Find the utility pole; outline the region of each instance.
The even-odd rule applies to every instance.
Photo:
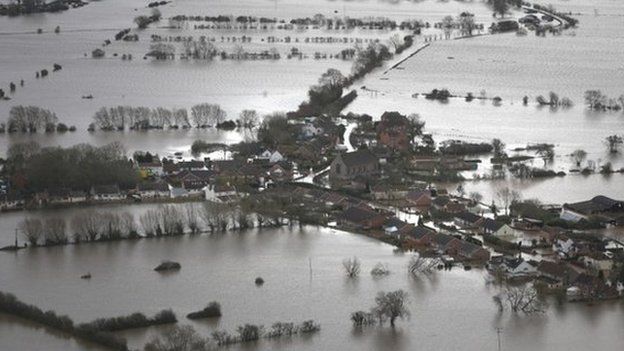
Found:
[[[19,229],[15,228],[15,245],[14,243],[16,250],[18,246],[18,230]]]
[[[498,327],[496,329],[497,335],[497,339],[498,351],[501,351],[501,336],[502,328]]]

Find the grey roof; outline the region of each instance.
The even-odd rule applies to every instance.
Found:
[[[462,212],[455,215],[455,218],[463,221],[469,223],[473,224],[475,223],[483,217],[481,217],[471,212],[467,211],[464,212]]]
[[[484,222],[480,225],[485,229],[491,232],[495,232],[497,231],[504,226],[504,223],[499,222],[489,218],[484,218]]]
[[[364,166],[373,163],[377,163],[378,161],[377,157],[368,150],[366,149],[356,151],[342,154],[341,153],[341,157],[345,165],[348,167]]]
[[[624,202],[615,200],[601,195],[595,197],[590,200],[586,201],[569,204],[565,206],[577,212],[587,214],[608,211],[616,208],[621,209],[624,207]]]
[[[416,226],[412,228],[405,234],[419,240],[427,235],[431,235],[435,234],[435,231],[429,228],[422,226]]]
[[[342,218],[350,222],[356,223],[360,223],[379,214],[371,210],[363,209],[359,207],[350,207],[342,213]]]

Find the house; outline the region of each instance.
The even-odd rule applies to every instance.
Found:
[[[205,170],[206,166],[205,162],[196,160],[190,160],[188,161],[182,161],[177,163],[178,166],[180,170]]]
[[[217,184],[208,186],[204,190],[204,195],[206,200],[216,202],[229,202],[235,199],[238,194],[236,188],[228,184]]]
[[[378,123],[376,128],[377,134],[377,140],[379,144],[384,145],[393,150],[404,151],[410,148],[411,142],[409,134],[410,124],[406,117],[397,112],[385,112],[381,117],[381,119]]]
[[[612,270],[613,266],[613,260],[612,260],[602,252],[593,251],[585,254],[579,255],[579,261],[586,267],[599,272],[608,272]]]
[[[416,191],[411,191],[406,195],[406,199],[408,203],[417,208],[428,208],[431,206],[432,202],[431,192],[428,190],[414,190]]]
[[[0,211],[6,211],[19,210],[24,208],[25,204],[25,199],[20,193],[16,192],[10,192],[7,194],[0,194]]]
[[[458,227],[466,229],[469,228],[476,228],[479,221],[482,220],[482,217],[471,212],[467,211],[463,211],[455,214],[454,217],[454,222]]]
[[[560,218],[567,221],[577,222],[583,219],[587,219],[591,216],[595,216],[599,215],[607,217],[608,221],[615,222],[615,217],[622,216],[624,213],[624,202],[612,199],[602,195],[592,198],[591,200],[568,204],[564,204],[561,209]]]
[[[485,262],[490,259],[490,252],[482,247],[473,243],[464,240],[460,240],[455,250],[454,255],[464,260]]]
[[[338,221],[341,225],[352,228],[359,229],[366,229],[381,228],[386,218],[386,217],[371,209],[367,208],[354,206],[347,209],[339,216]]]
[[[77,190],[73,190],[66,188],[58,188],[56,189],[48,190],[45,195],[49,204],[57,204],[78,203],[87,201],[87,196],[86,192]]]
[[[404,199],[408,195],[408,191],[407,187],[398,185],[394,186],[385,184],[377,184],[373,186],[372,185],[370,190],[372,197],[376,200],[389,200]]]
[[[408,229],[403,237],[406,242],[412,245],[417,246],[427,246],[431,244],[436,233],[433,229],[420,225],[414,226]]]
[[[137,185],[136,193],[142,198],[154,198],[169,197],[170,193],[169,185],[165,182],[161,181],[156,181],[154,182],[142,182]]]
[[[188,190],[182,187],[178,187],[174,186],[170,188],[170,198],[184,198],[189,196],[189,194]]]
[[[90,193],[92,199],[96,201],[114,201],[121,200],[125,199],[125,195],[121,193],[119,186],[115,184],[116,185],[101,185],[92,187]]]
[[[576,255],[577,248],[575,242],[571,239],[564,235],[560,235],[553,241],[553,249],[559,256],[566,257],[571,257]]]
[[[460,243],[459,242],[460,240],[451,235],[440,233],[436,233],[433,237],[431,242],[434,247],[439,251],[443,253],[447,253],[450,250],[458,247]]]
[[[535,261],[527,261],[521,258],[515,257],[511,257],[499,256],[489,262],[488,267],[491,271],[498,271],[502,272],[508,276],[516,278],[519,277],[525,277],[538,275],[538,263]]]
[[[379,173],[379,168],[378,159],[373,153],[366,149],[340,154],[335,158],[330,167],[330,179],[343,180],[352,180],[359,176],[367,177]]]
[[[293,176],[293,168],[291,163],[285,162],[280,162],[272,165],[268,172],[268,177],[275,182],[281,182],[288,181],[292,180]]]
[[[189,188],[202,188],[209,184],[214,180],[215,174],[213,171],[207,170],[183,170],[176,176],[177,180],[185,184],[185,189],[188,185]]]
[[[303,138],[308,139],[321,135],[324,133],[324,129],[310,122],[307,122],[301,126],[301,134]]]
[[[543,260],[538,264],[537,271],[539,275],[556,281],[563,282],[567,282],[569,273],[566,265],[562,263],[557,263]]]
[[[159,178],[165,175],[165,172],[163,168],[163,164],[155,158],[152,162],[141,162],[137,164],[141,178],[143,179],[152,178]]]
[[[182,187],[187,191],[187,195],[189,196],[204,195],[204,190],[208,185],[200,182],[186,181],[182,181]]]
[[[517,234],[517,232],[507,224],[502,222],[499,222],[489,218],[483,218],[477,222],[477,226],[481,229],[481,234],[486,234],[493,235],[499,237],[515,237]]]
[[[260,154],[257,158],[259,159],[266,160],[271,164],[277,163],[285,160],[284,156],[278,151],[276,150],[274,151],[266,150]]]
[[[396,217],[392,217],[385,220],[383,224],[383,228],[386,235],[392,236],[401,239],[403,234],[407,232],[413,225],[403,221]]]

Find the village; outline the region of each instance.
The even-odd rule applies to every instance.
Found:
[[[315,117],[288,118],[281,114],[265,119],[258,131],[258,141],[235,144],[213,153],[226,155],[225,159],[207,157],[183,158],[180,154],[162,159],[147,152],[136,152],[128,164],[136,175],[136,182],[123,186],[119,184],[94,184],[87,189],[59,187],[28,193],[28,179],[20,179],[20,174],[5,175],[0,186],[0,204],[2,211],[25,209],[93,205],[108,203],[160,202],[165,203],[204,201],[247,207],[281,224],[297,222],[301,225],[319,225],[368,236],[435,260],[441,268],[460,264],[464,269],[487,268],[492,282],[505,281],[512,284],[531,282],[538,290],[575,301],[587,301],[620,298],[624,289],[624,244],[596,233],[607,226],[624,224],[624,202],[600,196],[582,202],[551,206],[543,206],[506,189],[498,204],[484,204],[478,195],[464,193],[460,185],[454,190],[439,185],[450,179],[461,179],[458,173],[477,168],[478,164],[460,155],[444,154],[450,145],[444,143],[438,148],[431,135],[424,133],[425,124],[416,115],[404,116],[397,112],[385,112],[376,123],[371,116],[347,115],[339,118]],[[462,145],[471,150],[491,151],[492,147]]]

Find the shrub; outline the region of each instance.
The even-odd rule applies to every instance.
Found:
[[[205,308],[200,311],[189,313],[186,317],[190,319],[213,318],[217,318],[222,316],[220,303],[213,301],[208,304]]]

